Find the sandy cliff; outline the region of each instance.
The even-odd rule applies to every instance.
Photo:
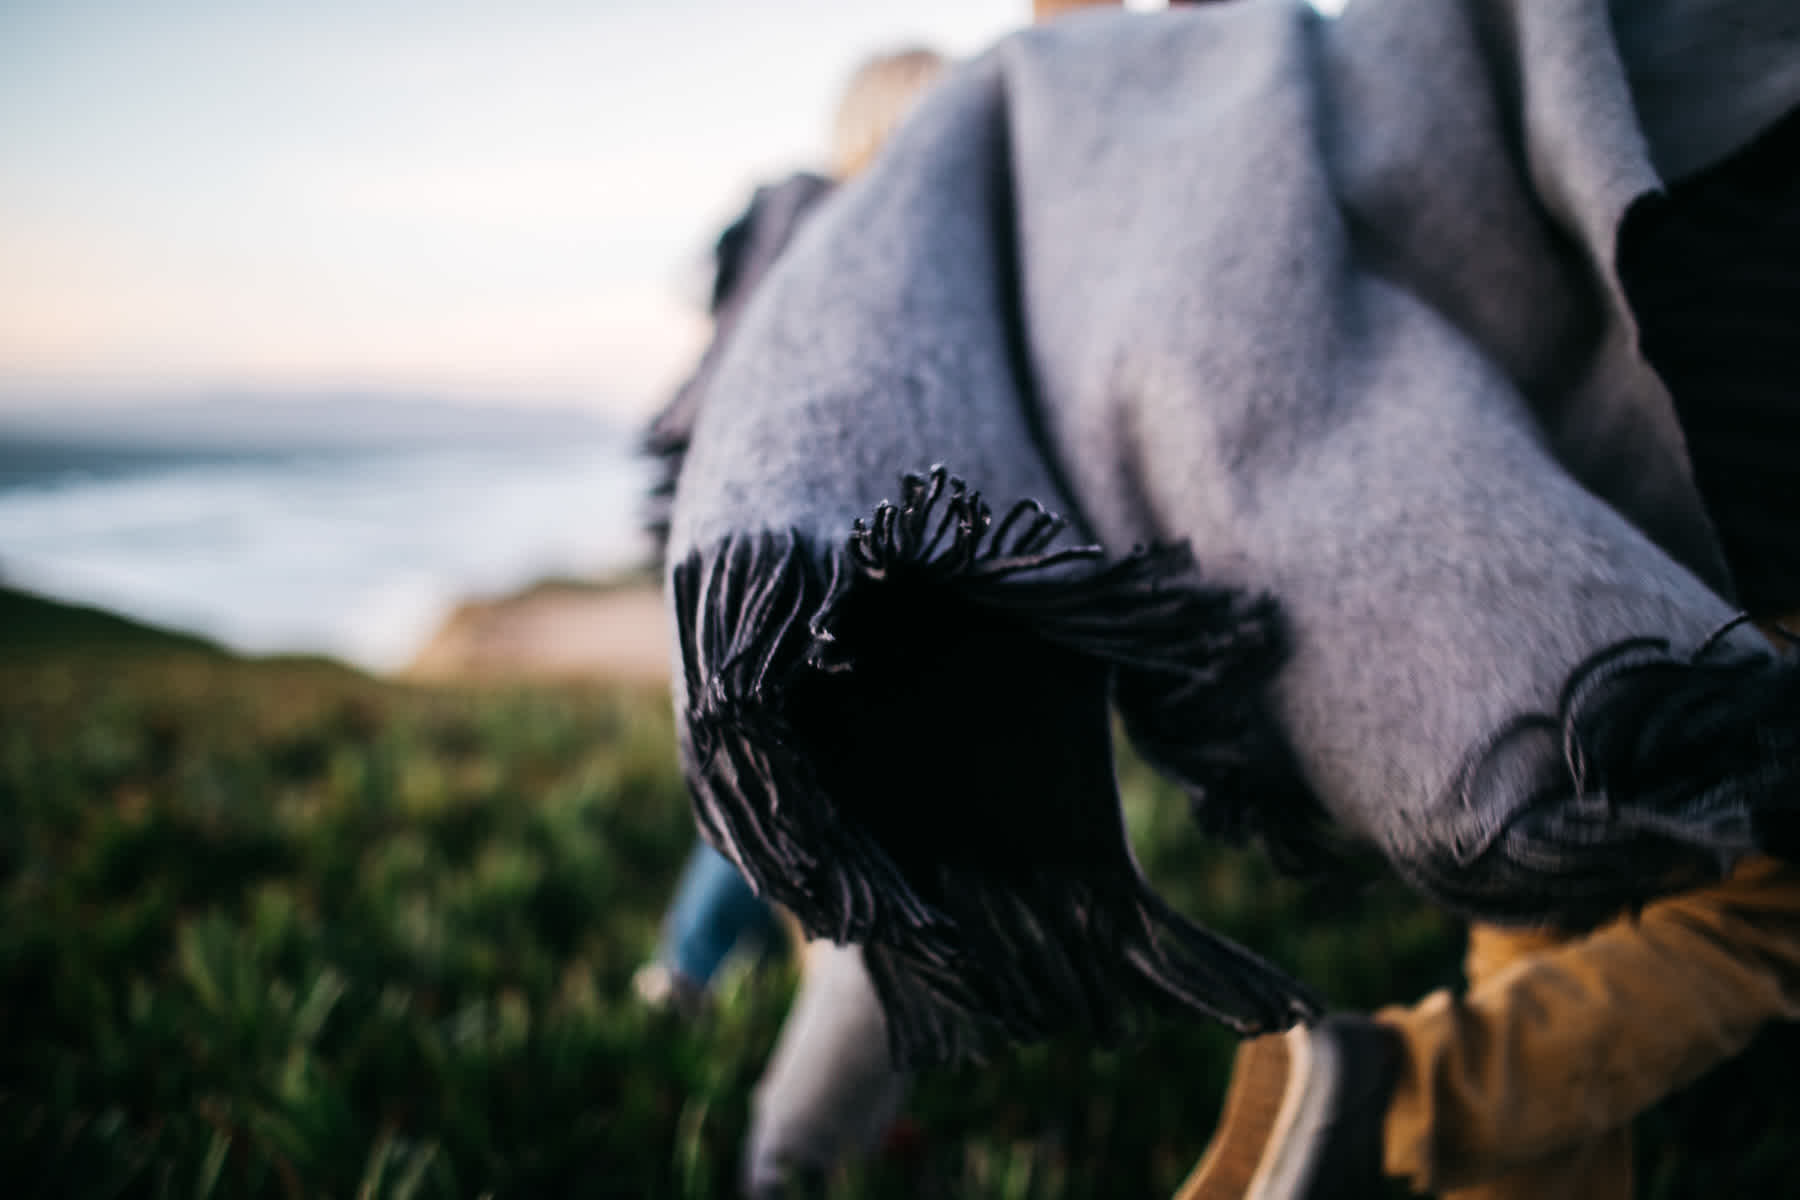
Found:
[[[635,581],[604,585],[545,583],[506,597],[471,601],[458,607],[411,664],[401,672],[402,677],[422,681],[534,679],[602,679],[646,683],[667,683],[670,647],[660,595],[652,582]]]

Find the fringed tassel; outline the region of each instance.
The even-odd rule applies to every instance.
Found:
[[[1150,763],[1185,787],[1196,820],[1207,832],[1233,842],[1260,841],[1286,870],[1314,874],[1342,864],[1343,848],[1259,697],[1290,649],[1275,598],[1231,589],[1166,586],[1192,575],[1195,563],[1186,544],[1152,547],[1105,566],[1100,546],[1046,550],[1067,523],[1030,500],[1020,501],[994,526],[982,497],[938,467],[930,475],[904,478],[902,503],[879,506],[872,522],[855,521],[849,550],[864,576],[878,580],[896,569],[954,581],[970,602],[1022,616],[1040,637],[1107,663],[1115,670],[1114,699],[1133,743]],[[830,670],[829,613],[813,624],[822,645],[814,663]],[[1093,563],[1096,569],[1076,580],[1049,570],[1074,563]]]
[[[1316,1010],[1293,980],[1239,947],[1187,922],[1155,898],[1131,858],[1112,771],[1108,688],[1115,671],[1161,672],[1190,711],[1221,713],[1244,703],[1279,660],[1272,610],[1219,591],[1173,585],[1191,567],[1184,550],[1150,550],[1107,565],[1098,547],[1051,549],[1064,524],[1031,501],[1015,505],[996,523],[983,499],[941,468],[904,479],[901,498],[854,525],[846,546],[818,557],[798,534],[741,536],[677,568],[674,581],[685,672],[690,776],[703,829],[766,895],[790,908],[812,934],[865,944],[900,1060],[917,1063],[978,1055],[1003,1044],[1069,1031],[1112,1042],[1152,1012],[1185,1009],[1206,1013],[1247,1034],[1282,1027]],[[1209,688],[1242,685],[1238,698],[1205,697]]]
[[[1800,662],[1759,652],[1722,655],[1723,637],[1741,618],[1712,636],[1690,659],[1676,656],[1664,639],[1632,639],[1595,654],[1571,673],[1555,713],[1521,716],[1469,762],[1453,782],[1453,801],[1474,812],[1496,802],[1486,794],[1494,786],[1515,786],[1521,770],[1537,781],[1528,801],[1490,840],[1417,871],[1420,885],[1463,911],[1491,920],[1549,921],[1584,928],[1669,892],[1716,881],[1746,853],[1762,852],[1793,860],[1800,851]]]
[[[1073,1031],[1101,1045],[1114,1045],[1138,1031],[1148,1013],[1188,1012],[1214,1018],[1245,1037],[1286,1026],[1318,1014],[1319,1004],[1293,981],[1236,944],[1195,926],[1163,903],[1140,879],[1095,882],[1090,871],[1001,885],[973,873],[958,873],[943,882],[957,891],[953,910],[959,953],[946,963],[920,958],[905,944],[873,943],[866,948],[866,962],[888,1015],[890,1034],[899,1062],[913,1064],[980,1059],[1000,1047]]]

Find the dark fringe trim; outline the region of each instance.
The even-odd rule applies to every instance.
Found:
[[[681,384],[663,410],[657,414],[640,438],[637,452],[652,460],[653,476],[644,500],[641,516],[644,529],[651,536],[655,563],[665,560],[672,517],[675,493],[700,407],[704,385],[710,377],[712,358],[705,358],[695,374]]]
[[[1563,690],[1556,713],[1520,716],[1466,763],[1452,783],[1452,802],[1472,811],[1499,807],[1492,791],[1532,778],[1528,801],[1490,835],[1409,872],[1422,887],[1468,915],[1497,921],[1548,922],[1570,928],[1589,927],[1672,891],[1718,881],[1744,853],[1762,852],[1793,860],[1800,851],[1800,665],[1793,656],[1741,652],[1721,658],[1724,635],[1749,619],[1741,616],[1716,632],[1689,658],[1676,657],[1665,639],[1637,638],[1608,647],[1577,666]]]
[[[886,1011],[895,1061],[908,1066],[981,1059],[1004,1046],[1071,1032],[1104,1046],[1116,1045],[1140,1031],[1151,1014],[1198,1013],[1217,1020],[1244,1037],[1281,1029],[1321,1015],[1319,1001],[1289,976],[1239,945],[1194,924],[1169,907],[1139,878],[1103,883],[1075,873],[1004,885],[975,872],[945,872],[941,888],[957,898],[951,911],[960,948],[944,961],[919,956],[906,943],[870,943],[864,957]]]
[[[1016,504],[995,529],[985,555],[974,553],[970,534],[986,505],[939,467],[929,477],[907,476],[903,504],[878,508],[873,527],[857,520],[849,549],[871,579],[881,577],[895,551],[904,564],[928,558],[950,524],[962,531],[970,546],[922,569],[956,579],[968,597],[993,609],[1022,613],[1041,637],[1103,660],[1115,668],[1113,699],[1133,744],[1149,764],[1185,788],[1195,820],[1206,833],[1234,843],[1260,842],[1280,867],[1295,874],[1319,875],[1340,867],[1347,852],[1259,696],[1290,650],[1285,626],[1275,598],[1228,589],[1161,586],[1194,573],[1194,562],[1187,544],[1140,549],[1073,588],[1066,581],[1023,578],[996,589],[992,583],[1069,562],[1100,562],[1105,556],[1100,546],[1075,547],[1049,556],[1039,553],[1067,524],[1029,499]],[[929,545],[924,543],[927,514],[941,501],[945,511]],[[832,639],[814,622],[822,646]],[[816,656],[815,664],[830,669],[828,656]]]
[[[913,1063],[978,1056],[1006,1043],[1068,1032],[1114,1042],[1156,1011],[1198,1010],[1246,1034],[1284,1027],[1317,1011],[1316,1003],[1285,973],[1175,914],[1151,892],[1131,857],[1112,769],[1107,683],[1119,667],[1179,676],[1191,698],[1225,683],[1247,685],[1232,698],[1209,697],[1206,713],[1253,702],[1254,686],[1280,663],[1271,608],[1225,592],[1173,585],[1192,566],[1184,549],[1151,549],[1107,565],[1099,547],[1050,549],[1064,523],[1027,500],[996,521],[980,497],[940,468],[903,479],[901,500],[856,523],[844,548],[818,557],[797,533],[740,536],[676,568],[674,586],[688,697],[689,772],[702,828],[764,894],[791,909],[812,935],[865,944],[899,1061]]]

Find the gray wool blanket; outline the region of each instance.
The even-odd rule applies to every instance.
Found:
[[[1318,1011],[1299,980],[1172,912],[1143,881],[1127,846],[1112,764],[1112,715],[1220,836],[1255,837],[1300,865],[1371,848],[1438,903],[1487,920],[1581,924],[1719,876],[1747,852],[1791,853],[1800,786],[1800,688],[1793,666],[1738,617],[1754,523],[1722,530],[1709,479],[1729,512],[1758,510],[1750,491],[1786,474],[1743,447],[1793,446],[1791,324],[1733,322],[1699,353],[1679,331],[1714,307],[1700,283],[1768,309],[1794,303],[1800,267],[1738,287],[1717,266],[1762,262],[1792,229],[1800,12],[1789,1],[1355,0],[1333,21],[1292,2],[1239,0],[1153,14],[1087,13],[1009,38],[938,86],[871,171],[821,204],[746,305],[705,386],[675,492],[668,560],[684,762],[704,833],[813,934],[862,944],[903,1060],[940,1060],[1063,1031],[1112,1040],[1153,1012],[1199,1010],[1248,1034]],[[1717,349],[1754,325],[1762,341],[1740,353]]]
[[[718,236],[713,253],[713,281],[708,306],[714,333],[695,368],[645,430],[642,451],[656,459],[660,468],[648,499],[645,524],[661,552],[666,546],[673,494],[701,404],[739,316],[760,281],[772,267],[804,221],[833,186],[829,180],[812,172],[799,172],[757,189],[746,209]]]

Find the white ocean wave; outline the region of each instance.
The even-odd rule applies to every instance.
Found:
[[[591,576],[637,564],[648,551],[638,521],[650,471],[616,439],[534,445],[464,446],[152,464],[124,473],[94,475],[76,470],[0,491],[0,572],[6,582],[205,634],[243,652],[323,652],[381,671],[407,662],[458,599],[513,589],[547,575]]]

